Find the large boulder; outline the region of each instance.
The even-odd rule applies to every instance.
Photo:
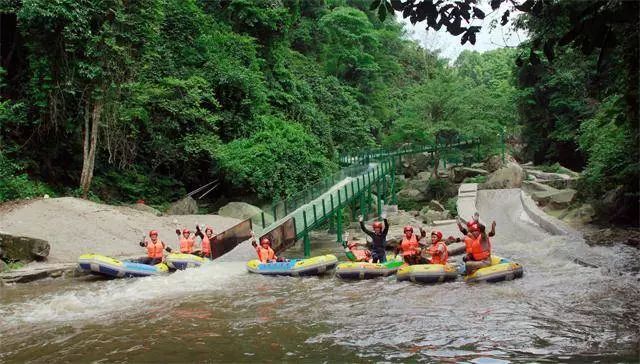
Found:
[[[479,185],[480,189],[501,189],[520,188],[525,177],[525,172],[521,166],[514,162],[509,162],[506,166],[499,169],[489,175],[487,181]]]
[[[16,236],[4,233],[0,233],[0,249],[2,252],[1,258],[10,261],[17,260],[27,262],[35,260],[43,260],[50,254],[50,244],[44,240],[35,238],[20,236]]]
[[[416,175],[420,172],[429,170],[433,163],[431,157],[428,153],[417,153],[419,154],[408,155],[403,158],[402,164],[403,170],[403,174],[408,177],[412,177]]]
[[[626,224],[637,225],[639,220],[639,207],[640,201],[636,194],[626,192],[623,186],[619,186],[603,194],[603,199],[594,204],[594,206],[599,218],[604,221],[609,222],[616,222]]]
[[[427,197],[420,191],[416,189],[408,188],[404,188],[399,191],[397,195],[399,207],[407,209],[414,207],[416,205],[426,201]]]
[[[545,205],[549,204],[552,207],[556,209],[560,209],[568,207],[574,200],[577,192],[576,190],[572,189],[557,190],[553,189],[553,190],[533,192],[532,196],[532,200],[533,199],[540,204]]]
[[[496,171],[507,166],[512,163],[517,163],[515,159],[511,155],[507,154],[505,156],[505,162],[502,161],[502,155],[494,155],[490,157],[485,160],[484,169],[491,173]]]
[[[561,216],[562,220],[570,224],[575,225],[587,224],[592,222],[596,215],[595,209],[589,204],[584,204],[577,208],[569,210],[564,216]]]
[[[542,192],[553,193],[558,191],[559,190],[551,186],[539,182],[533,181],[523,181],[521,188],[524,191],[528,194],[532,195],[535,193]]]
[[[236,218],[242,220],[248,219],[261,213],[262,211],[259,207],[243,202],[231,202],[221,207],[218,211],[218,215],[228,217]]]
[[[429,190],[429,183],[431,176],[431,172],[419,172],[414,178],[406,179],[404,187],[406,189],[411,189],[420,191],[423,194],[427,194]]]
[[[485,176],[489,174],[489,172],[483,169],[478,168],[460,167],[453,167],[452,170],[452,179],[454,183],[462,183],[465,178],[475,177],[481,175]]]
[[[187,215],[198,214],[198,208],[197,203],[192,197],[188,196],[184,198],[171,204],[166,214],[173,215]]]
[[[446,220],[450,218],[450,215],[448,211],[436,211],[432,210],[426,207],[420,211],[419,216],[422,219],[423,223],[431,225],[434,221],[441,220]]]

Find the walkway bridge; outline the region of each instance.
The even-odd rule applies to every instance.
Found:
[[[381,216],[383,203],[388,200],[392,205],[397,203],[396,192],[396,168],[403,156],[420,153],[428,153],[434,160],[452,163],[463,163],[469,161],[461,156],[463,151],[467,151],[467,155],[475,155],[474,159],[478,159],[480,142],[477,138],[469,140],[457,140],[453,143],[418,146],[407,146],[395,150],[371,149],[339,156],[339,160],[343,168],[334,174],[312,185],[286,200],[274,201],[266,211],[251,218],[254,231],[261,237],[267,236],[272,240],[274,249],[278,253],[293,245],[297,241],[303,239],[305,258],[311,255],[310,231],[328,223],[330,227],[335,228],[337,243],[342,241],[344,209],[349,207],[354,221],[357,210],[361,216]]]

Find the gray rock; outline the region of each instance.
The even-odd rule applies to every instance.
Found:
[[[4,233],[0,233],[0,247],[2,250],[4,258],[12,261],[17,260],[27,262],[35,260],[44,260],[49,254],[50,250],[50,246],[48,242],[44,240],[35,238],[20,236],[16,236]]]
[[[553,189],[553,190],[533,192],[532,198],[539,203],[544,205],[549,204],[554,208],[559,209],[568,207],[574,200],[577,191],[572,189],[557,190]]]
[[[172,215],[190,215],[198,213],[198,208],[197,203],[192,197],[188,196],[178,201],[173,203],[172,203],[167,212],[167,214]]]
[[[450,218],[450,215],[448,211],[436,211],[432,210],[427,207],[424,207],[420,212],[419,216],[425,224],[432,224],[434,221],[439,220],[445,220]]]
[[[516,160],[512,156],[508,154],[505,155],[505,163],[502,162],[502,157],[499,153],[498,155],[494,155],[490,157],[485,160],[484,169],[491,173],[492,173],[513,163],[517,164]]]
[[[422,202],[426,200],[425,195],[419,190],[411,188],[404,188],[398,192],[397,196],[400,201],[418,202]]]
[[[488,180],[480,185],[480,189],[499,189],[520,188],[525,177],[525,173],[521,166],[514,162],[509,162],[506,166],[497,170],[488,176]]]
[[[1,260],[0,261],[0,272],[5,272],[9,270],[9,267],[7,263]]]
[[[158,210],[148,205],[141,203],[137,203],[129,205],[130,208],[141,211],[150,213],[156,216],[162,216],[162,213]]]
[[[521,188],[527,193],[531,195],[537,192],[556,192],[559,190],[551,186],[539,182],[533,181],[523,181]]]
[[[596,215],[595,210],[592,205],[588,204],[584,204],[579,207],[575,209],[569,210],[561,219],[571,224],[587,224],[592,222]]]
[[[263,211],[260,208],[250,204],[243,202],[230,202],[219,209],[218,215],[223,216],[235,218],[243,220],[250,218],[259,214]]]
[[[549,181],[552,180],[567,180],[572,178],[572,176],[566,174],[554,173],[545,172],[533,169],[527,169],[527,173],[535,177],[539,180]]]
[[[485,175],[485,176],[489,174],[489,172],[483,169],[476,168],[462,167],[456,167],[452,169],[452,176],[453,182],[458,183],[462,183],[466,177],[467,178],[474,177],[480,175]]]

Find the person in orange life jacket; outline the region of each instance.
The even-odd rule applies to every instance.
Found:
[[[431,245],[427,251],[431,257],[429,260],[429,264],[447,264],[448,256],[448,248],[446,243],[443,239],[443,234],[439,231],[431,231]]]
[[[343,246],[345,249],[347,257],[351,260],[357,262],[371,262],[371,254],[370,250],[366,249],[361,249],[357,241],[355,240],[349,242],[344,241]]]
[[[178,237],[179,245],[180,252],[184,254],[190,254],[193,252],[193,248],[195,244],[194,235],[190,231],[190,230],[186,228],[182,230],[182,236],[179,229],[176,229],[176,233]]]
[[[251,232],[252,240],[252,245],[255,249],[258,256],[258,260],[262,263],[270,263],[280,261],[280,259],[276,256],[274,251],[272,248],[270,239],[266,237],[263,237],[260,242],[260,247],[256,242],[255,237],[253,232]]]
[[[405,226],[403,230],[404,234],[401,244],[396,247],[395,252],[396,256],[400,251],[406,264],[412,265],[415,264],[420,264],[422,259],[420,255],[421,250],[419,245],[425,245],[420,243],[420,240],[426,236],[426,232],[424,229],[420,228],[421,235],[419,236],[413,233],[413,227],[409,226]]]
[[[162,262],[163,258],[163,249],[170,253],[173,250],[158,238],[158,233],[155,229],[149,232],[150,241],[143,238],[143,240],[139,243],[141,247],[145,247],[147,250],[147,256],[139,262],[145,264],[154,265]]]
[[[474,271],[491,265],[491,246],[490,237],[495,236],[495,232],[496,222],[493,220],[490,233],[486,233],[486,226],[478,222],[478,230],[468,233],[469,237],[465,238],[466,250],[466,256],[462,258],[465,263],[464,270],[466,274],[470,274]]]
[[[201,241],[200,246],[200,250],[195,254],[206,258],[213,259],[212,254],[212,249],[213,245],[217,242],[217,238],[214,231],[212,227],[208,226],[205,229],[203,234],[200,226],[196,224],[196,231],[195,236],[200,237]]]
[[[365,226],[363,221],[363,217],[359,215],[359,220],[360,226],[362,231],[369,236],[372,240],[372,263],[385,263],[386,261],[386,238],[389,228],[388,221],[386,217],[386,213],[382,213],[381,216],[384,222],[384,230],[380,221],[375,221],[372,225],[373,231],[368,230]]]

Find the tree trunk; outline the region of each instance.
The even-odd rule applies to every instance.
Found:
[[[93,105],[93,107],[90,118],[87,111],[85,114],[85,119],[83,143],[83,164],[80,181],[80,186],[82,190],[82,197],[86,199],[88,195],[89,190],[93,175],[97,143],[99,128],[99,124],[103,107],[103,100],[96,100]]]

